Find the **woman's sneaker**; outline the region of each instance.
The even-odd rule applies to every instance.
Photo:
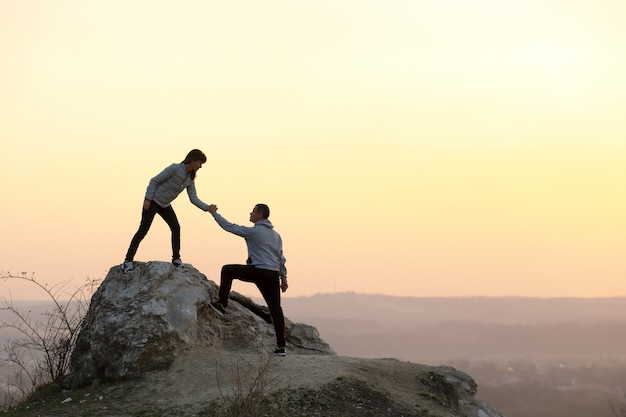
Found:
[[[132,261],[124,261],[124,262],[121,266],[124,273],[128,273],[134,270],[133,263]]]
[[[186,269],[184,266],[184,265],[181,260],[180,258],[172,260],[172,264],[179,270],[181,271],[185,271]]]

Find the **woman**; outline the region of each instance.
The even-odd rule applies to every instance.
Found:
[[[175,213],[170,203],[186,188],[191,202],[204,211],[208,211],[209,205],[201,201],[197,196],[194,182],[197,171],[207,159],[204,153],[197,149],[189,152],[184,160],[179,164],[173,164],[169,166],[151,180],[146,191],[141,220],[139,228],[132,239],[122,266],[123,271],[127,273],[133,270],[133,260],[140,243],[146,235],[156,214],[160,215],[171,229],[172,262],[175,267],[183,270],[183,264],[180,258],[180,226]]]

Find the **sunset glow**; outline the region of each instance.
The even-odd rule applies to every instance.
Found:
[[[272,221],[284,239],[290,285],[287,297],[346,291],[407,296],[626,296],[626,25],[626,3],[620,0],[598,2],[554,0],[541,2],[451,1],[280,1],[274,2],[152,1],[6,0],[0,3],[0,96],[1,180],[4,193],[0,230],[0,271],[25,272],[51,284],[105,276],[110,267],[120,264],[139,222],[142,201],[149,179],[196,147],[209,156],[196,181],[199,198],[218,205],[220,213],[233,223],[246,224],[254,203],[268,203]],[[242,240],[222,232],[208,214],[196,209],[183,192],[173,204],[182,227],[182,259],[218,282],[221,264],[243,262],[247,256]],[[170,260],[169,229],[159,217],[138,250],[136,261]],[[37,297],[26,290],[0,282],[0,294],[17,298]],[[234,290],[254,294],[255,288],[242,283]]]

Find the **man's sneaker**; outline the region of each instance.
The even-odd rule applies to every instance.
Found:
[[[178,270],[183,271],[185,270],[184,264],[182,262],[180,258],[172,260],[172,263]]]
[[[277,347],[273,353],[278,356],[286,356],[286,348],[284,347]]]
[[[121,266],[124,273],[128,273],[134,270],[133,263],[132,261],[125,261]]]
[[[219,302],[211,302],[210,305],[215,312],[221,316],[223,316],[225,313],[225,307]]]

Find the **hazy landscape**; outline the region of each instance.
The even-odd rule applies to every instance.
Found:
[[[474,298],[406,298],[346,293],[318,295],[302,298],[284,299],[283,306],[288,318],[314,325],[339,355],[366,357],[392,357],[407,361],[435,365],[451,365],[470,374],[478,383],[478,396],[487,401],[508,417],[596,417],[615,416],[610,404],[618,406],[623,403],[626,384],[626,298],[522,298],[518,297]]]
[[[478,396],[491,404],[508,417],[607,417],[616,415],[610,407],[622,405],[626,383],[626,298],[579,299],[575,298],[529,298],[507,297],[485,298],[420,298],[342,293],[283,299],[283,307],[289,320],[314,325],[338,355],[371,358],[391,357],[405,361],[434,365],[449,365],[468,373],[477,381],[479,389]],[[35,314],[43,308],[44,303],[20,303],[20,307]],[[13,334],[3,330],[0,339],[3,344]]]

